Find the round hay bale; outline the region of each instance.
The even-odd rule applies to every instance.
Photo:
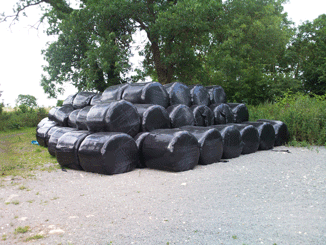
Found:
[[[57,155],[56,154],[56,146],[59,138],[66,133],[71,131],[75,131],[78,129],[67,127],[58,127],[55,131],[54,129],[52,133],[51,131],[51,135],[48,140],[48,152],[53,156]]]
[[[234,121],[234,116],[231,109],[227,104],[223,103],[219,104],[215,104],[210,106],[210,109],[213,111],[215,122],[216,125],[221,124],[233,123]]]
[[[74,95],[70,95],[64,100],[62,105],[69,105],[73,106],[73,102],[75,97],[76,97],[77,94],[72,94]]]
[[[143,141],[142,148],[142,153],[144,157],[146,166],[150,168],[155,169],[179,172],[180,171],[184,171],[192,169],[198,164],[200,154],[198,142],[196,138],[191,134],[187,131],[183,130],[171,129],[159,129],[151,132],[147,135]]]
[[[79,110],[79,111],[76,118],[76,124],[78,129],[81,130],[88,130],[87,123],[87,117],[88,113],[92,107],[93,106],[87,106],[83,108]]]
[[[193,113],[189,107],[185,105],[181,104],[177,105],[174,105],[167,108],[167,111],[169,115],[171,126],[173,128],[180,128],[180,127],[189,125],[193,126],[195,123],[195,121]]]
[[[49,120],[54,121],[55,121],[55,114],[56,110],[57,110],[61,107],[54,107],[52,108],[51,108],[48,114],[48,116]]]
[[[274,145],[275,141],[275,132],[274,128],[270,123],[266,122],[245,122],[242,124],[247,124],[252,125],[257,128],[259,134],[260,142],[258,150],[265,150],[272,149]]]
[[[194,105],[189,108],[192,110],[194,117],[194,125],[197,126],[207,126],[214,125],[214,115],[212,110],[208,107],[204,105]]]
[[[75,109],[70,105],[67,105],[60,107],[55,111],[54,120],[55,121],[61,126],[66,127],[68,126],[68,120],[70,113]]]
[[[109,87],[106,89],[105,90],[102,95],[101,102],[105,103],[107,102],[120,100],[122,99],[122,95],[124,91],[124,89],[130,84],[126,83],[124,84],[114,85]]]
[[[81,144],[79,148],[78,155],[80,162],[81,167],[86,171],[91,172],[102,174],[110,175],[122,173],[130,171],[134,169],[139,163],[139,158],[137,145],[132,137],[124,133],[112,132],[99,132],[87,136]]]
[[[46,139],[48,131],[53,127],[58,125],[57,124],[57,123],[53,121],[51,121],[36,129],[36,139],[41,146],[47,147],[47,143]]]
[[[43,118],[38,124],[36,129],[37,129],[43,126],[48,123],[54,123],[54,121],[52,121],[47,117]]]
[[[289,141],[290,135],[287,125],[283,122],[281,121],[275,120],[259,119],[258,122],[267,122],[271,124],[274,128],[275,132],[275,141],[274,146],[280,146],[285,144]]]
[[[207,90],[204,86],[200,85],[190,85],[189,88],[190,88],[190,92],[192,105],[204,105],[208,106],[210,103],[209,95]]]
[[[214,86],[206,86],[206,88],[208,91],[209,96],[210,100],[210,103],[213,104],[226,103],[226,95],[224,90],[221,86],[217,85],[212,85]]]
[[[78,92],[73,101],[73,105],[74,109],[80,109],[86,107],[84,106],[89,106],[90,104],[91,99],[97,94],[93,92]]]
[[[145,159],[142,152],[142,148],[143,142],[145,138],[149,133],[150,132],[142,132],[138,134],[134,138],[139,151],[139,161],[140,159],[138,166],[137,164],[137,168],[145,168],[147,167],[145,163]]]
[[[183,104],[187,106],[191,106],[191,101],[190,90],[188,86],[182,83],[178,82],[173,82],[175,83],[171,83],[163,85],[167,92],[169,96],[170,105],[172,105]]]
[[[68,121],[68,126],[73,128],[77,128],[77,122],[76,124],[78,114],[81,109],[77,109],[73,111],[69,114]]]
[[[241,123],[249,120],[249,114],[248,109],[245,104],[241,103],[228,103],[228,104],[231,109],[234,116],[234,123]]]
[[[218,162],[221,158],[223,153],[223,142],[222,137],[220,133],[217,129],[204,127],[192,126],[185,126],[180,129],[190,132],[193,136],[194,135],[198,141],[200,148],[200,153],[199,164],[202,165],[206,165]]]
[[[98,93],[100,94],[97,94],[91,99],[90,104],[91,106],[96,105],[102,103],[102,93]]]
[[[234,125],[240,132],[243,144],[242,154],[248,154],[256,152],[258,150],[260,141],[259,133],[256,127],[252,126],[253,125],[239,124],[231,124]]]

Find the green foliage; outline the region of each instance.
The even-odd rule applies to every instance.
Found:
[[[16,103],[21,110],[21,111],[25,113],[28,109],[35,109],[33,108],[37,107],[37,100],[34,96],[30,95],[25,95],[19,94],[17,100],[16,98]]]
[[[295,144],[295,142],[305,142],[314,145],[326,145],[326,95],[321,96],[315,95],[307,95],[300,92],[296,93],[287,92],[274,103],[267,103],[256,106],[248,106],[250,118],[250,120],[254,121],[258,119],[270,119],[282,121],[287,124],[290,134],[290,144]]]
[[[3,103],[0,103],[0,115],[1,115],[3,111],[4,105]]]
[[[58,107],[62,106],[64,101],[62,100],[57,100],[56,106]]]

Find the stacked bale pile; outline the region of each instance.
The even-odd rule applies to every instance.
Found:
[[[75,95],[68,96],[61,107],[56,107],[51,109],[48,116],[39,123],[36,132],[36,138],[40,145],[48,148],[50,154],[56,156],[58,162],[62,167],[93,172],[101,174],[116,174],[131,171],[137,167],[142,168],[146,167],[163,170],[174,171],[185,171],[193,168],[198,164],[205,165],[215,163],[223,159],[238,157],[242,154],[254,153],[258,150],[266,150],[287,142],[289,137],[287,127],[283,122],[263,119],[250,123],[248,109],[244,103],[227,103],[225,92],[220,85],[205,87],[201,85],[188,86],[179,82],[163,85],[156,82],[145,83],[123,84],[109,87],[101,94],[89,92],[80,92]]]

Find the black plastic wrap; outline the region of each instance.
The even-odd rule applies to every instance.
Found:
[[[260,141],[259,133],[257,128],[251,125],[245,124],[231,124],[234,125],[240,132],[243,144],[242,154],[248,154],[256,152],[258,150]]]
[[[214,125],[214,115],[212,110],[208,107],[204,105],[194,105],[189,108],[192,110],[194,117],[195,122],[194,125],[197,126],[207,126]]]
[[[46,118],[44,118],[38,123],[37,128],[37,129],[45,125],[45,124],[52,123],[58,124],[48,118],[47,116]]]
[[[178,105],[174,105],[167,108],[167,112],[168,112],[172,128],[178,128],[180,127],[189,125],[192,126],[195,124],[195,121],[193,113],[189,107],[185,105],[180,104]]]
[[[198,164],[200,153],[198,142],[196,138],[186,130],[174,129],[160,129],[151,132],[147,135],[143,141],[142,148],[142,153],[145,159],[145,163],[147,167],[154,169],[173,171],[177,172],[189,170],[194,168]]]
[[[96,105],[102,103],[102,93],[98,93],[100,94],[97,94],[91,99],[90,104],[91,106]]]
[[[48,143],[48,152],[53,156],[57,155],[56,154],[56,146],[58,141],[61,136],[68,132],[72,131],[76,131],[78,129],[67,127],[58,127],[58,129],[57,129],[53,132],[49,138]]]
[[[142,152],[142,148],[143,142],[145,138],[149,133],[150,132],[142,132],[138,134],[134,137],[134,138],[139,151],[139,161],[140,159],[138,166],[137,164],[137,168],[145,168],[147,167],[145,163],[145,159]]]
[[[123,132],[128,134],[134,137],[140,131],[141,119],[134,105],[126,101],[122,100],[109,103],[105,103],[96,105],[91,108],[87,115],[87,122],[86,120],[88,130],[94,132],[99,132],[103,131],[112,132]]]
[[[124,133],[110,132],[99,132],[90,135],[86,137],[82,143],[79,148],[78,155],[80,162],[81,167],[86,171],[102,174],[112,175],[127,172],[133,170],[139,163],[139,158],[138,149],[134,139],[130,136]]]
[[[50,120],[55,121],[55,115],[56,111],[61,107],[54,107],[52,108],[51,108],[48,114],[49,121]]]
[[[47,147],[47,144],[46,139],[48,131],[53,127],[57,125],[57,123],[52,121],[51,121],[36,129],[36,139],[41,146]]]
[[[79,148],[82,142],[90,133],[87,131],[78,130],[80,131],[74,131],[68,132],[61,136],[58,140],[56,147],[56,157],[59,164],[63,167],[65,167],[77,170],[83,170],[80,164],[78,153]]]
[[[62,128],[66,128],[65,127],[59,126],[53,126],[55,127],[51,127],[48,131],[45,137],[45,142],[46,146],[48,146],[49,140],[52,134],[57,130]]]
[[[78,114],[81,109],[77,109],[73,111],[69,114],[68,121],[68,126],[70,127],[77,128],[77,122],[76,124]]]
[[[199,164],[204,165],[210,164],[218,162],[221,158],[223,153],[223,142],[222,137],[220,133],[217,129],[204,127],[192,126],[185,126],[180,129],[185,130],[191,133],[191,134],[195,136],[198,141],[200,148],[200,153]]]
[[[210,103],[213,104],[225,103],[227,102],[226,95],[224,90],[221,86],[217,85],[212,85],[214,86],[207,86],[206,88],[208,91],[209,96],[210,100]]]
[[[125,89],[121,98],[132,103],[137,104],[154,104],[163,106],[165,109],[169,104],[169,96],[167,92],[163,86],[160,83],[156,82],[152,82],[148,83],[133,83],[128,85]]]
[[[225,159],[229,159],[239,157],[241,154],[243,146],[243,144],[240,132],[235,126],[231,125],[214,125],[208,127],[216,128],[221,134],[223,141],[223,154],[222,158]]]
[[[70,95],[64,100],[62,105],[69,105],[73,106],[73,102],[75,97],[76,97],[77,94],[73,94],[75,95]]]
[[[134,104],[134,105],[141,118],[141,131],[145,132],[163,128],[170,128],[170,120],[169,115],[166,109],[163,107],[159,105],[136,104]]]
[[[281,121],[275,120],[259,119],[258,122],[267,122],[271,124],[274,128],[275,132],[275,141],[274,146],[279,146],[285,144],[289,141],[290,135],[287,125],[283,122]]]
[[[213,111],[215,122],[216,125],[221,124],[233,123],[234,121],[234,117],[233,113],[231,109],[228,104],[222,103],[220,104],[214,104],[210,106],[210,109]]]
[[[249,114],[248,109],[246,105],[242,103],[228,103],[228,104],[230,107],[234,116],[234,123],[241,123],[249,120]]]
[[[93,92],[78,92],[73,101],[73,107],[76,109],[80,109],[86,106],[89,106],[92,98],[97,94]]]
[[[208,92],[206,88],[204,86],[200,85],[190,85],[189,87],[190,89],[191,101],[193,105],[206,105],[206,106],[210,105],[210,101]]]
[[[272,149],[274,145],[275,141],[275,132],[274,128],[270,123],[266,122],[245,122],[242,124],[247,124],[255,126],[258,130],[260,139],[259,150],[265,150]]]
[[[60,107],[55,111],[54,120],[55,121],[61,126],[65,126],[64,127],[68,126],[68,120],[70,113],[74,110],[73,106],[69,105],[65,105],[65,106]]]
[[[92,107],[93,106],[87,106],[81,109],[80,110],[77,115],[76,120],[76,124],[78,129],[81,130],[88,130],[87,121],[87,117],[88,113]]]
[[[130,84],[126,83],[124,84],[114,85],[109,87],[103,92],[101,100],[103,102],[108,102],[117,100],[121,100],[122,99],[122,95],[124,91],[124,89]]]
[[[170,105],[183,104],[189,106],[191,105],[191,101],[190,88],[186,85],[182,83],[178,82],[174,82],[174,83],[165,84],[164,87],[169,95],[169,97]]]

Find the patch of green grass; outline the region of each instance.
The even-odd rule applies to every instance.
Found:
[[[52,157],[48,152],[47,148],[36,145],[31,144],[31,140],[35,140],[36,130],[35,128],[23,128],[23,129],[7,131],[8,132],[0,132],[0,149],[1,157],[0,176],[17,176],[17,175],[25,177],[32,176],[30,171],[37,170],[43,170],[50,171],[55,170],[60,168],[59,164],[57,164],[56,158]],[[23,186],[19,188],[22,190],[27,189]]]
[[[237,236],[235,235],[232,236],[233,239],[237,239]]]
[[[45,237],[42,235],[39,234],[32,236],[25,239],[26,242],[33,240],[43,239]]]
[[[35,201],[33,200],[29,200],[26,202],[32,203]]]
[[[19,187],[19,190],[24,190],[28,188],[26,187],[23,185]]]
[[[29,226],[21,227],[20,226],[16,228],[14,232],[14,234],[22,233],[26,233],[26,232],[30,231],[30,227]]]
[[[3,236],[2,234],[2,239],[3,241],[7,240],[7,237],[5,233]]]
[[[20,202],[17,200],[15,200],[11,202],[11,204],[18,205],[19,205]]]

